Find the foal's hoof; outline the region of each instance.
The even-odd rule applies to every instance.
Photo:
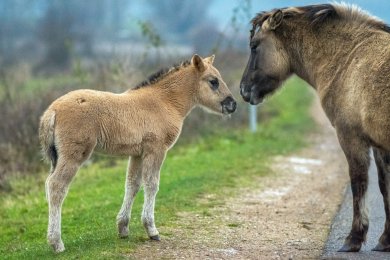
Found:
[[[156,236],[150,236],[151,241],[152,240],[159,241],[161,240],[159,235],[154,235]]]
[[[61,242],[54,244],[51,245],[55,253],[59,253],[64,251],[65,249],[63,242],[61,240]]]
[[[379,243],[371,250],[374,251],[389,252],[390,252],[390,245],[386,246],[385,246],[380,243]]]
[[[350,244],[346,243],[342,246],[343,247],[339,249],[338,252],[358,252],[360,250],[361,246],[362,245]]]
[[[119,234],[118,234],[120,238],[127,238],[129,235],[129,231],[128,227],[126,227],[122,228],[120,231],[119,229]]]

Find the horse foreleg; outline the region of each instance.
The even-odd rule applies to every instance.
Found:
[[[380,238],[376,247],[371,250],[376,251],[385,251],[390,252],[390,219],[389,200],[390,172],[390,153],[376,148],[374,148],[374,155],[377,167],[378,175],[379,187],[383,197],[385,213],[386,215],[386,219],[383,233]]]
[[[129,232],[128,224],[131,217],[131,210],[134,199],[136,195],[139,190],[141,182],[141,164],[142,162],[141,157],[133,157],[129,160],[129,164],[126,179],[125,189],[125,193],[122,205],[120,210],[117,216],[117,224],[119,235],[122,238],[127,237]]]
[[[160,240],[159,233],[155,225],[154,216],[155,199],[159,188],[160,169],[165,157],[165,153],[163,154],[151,154],[144,156],[143,160],[143,164],[142,175],[144,187],[144,202],[142,216],[142,221],[145,228],[149,237],[154,240]]]
[[[349,166],[349,173],[351,182],[351,186],[353,198],[353,216],[352,227],[350,233],[347,237],[343,246],[339,251],[342,252],[356,252],[360,250],[362,244],[365,240],[369,225],[368,217],[368,213],[365,202],[365,198],[368,185],[368,170],[370,161],[369,156],[369,145],[365,142],[363,138],[359,138],[357,134],[351,131],[341,132],[337,131],[339,141],[347,159]]]

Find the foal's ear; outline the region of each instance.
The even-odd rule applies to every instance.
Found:
[[[206,66],[203,61],[203,59],[198,55],[196,54],[192,57],[191,62],[199,72],[202,72],[206,70]]]
[[[263,24],[262,29],[267,30],[274,30],[282,23],[283,17],[283,12],[279,9],[278,8]]]
[[[204,60],[210,64],[213,64],[215,57],[214,53],[213,55],[210,56],[204,59]]]

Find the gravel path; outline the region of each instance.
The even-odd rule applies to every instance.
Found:
[[[313,114],[321,129],[315,134],[309,137],[312,143],[309,147],[287,157],[278,157],[268,163],[273,173],[265,177],[259,177],[253,180],[257,184],[255,188],[242,188],[236,197],[227,199],[221,206],[217,206],[207,214],[180,213],[176,228],[159,227],[162,234],[162,241],[157,243],[149,241],[127,256],[136,259],[307,259],[320,258],[327,238],[332,220],[342,201],[348,177],[345,158],[340,149],[333,130],[321,111],[317,102],[313,109]],[[203,199],[212,198],[212,193]]]

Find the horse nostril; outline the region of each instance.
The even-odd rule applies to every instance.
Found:
[[[248,102],[250,99],[250,94],[251,92],[246,90],[245,86],[242,83],[240,86],[240,93],[241,97],[245,100],[244,101]]]
[[[244,91],[242,87],[240,89],[240,95],[243,96],[243,93]]]

